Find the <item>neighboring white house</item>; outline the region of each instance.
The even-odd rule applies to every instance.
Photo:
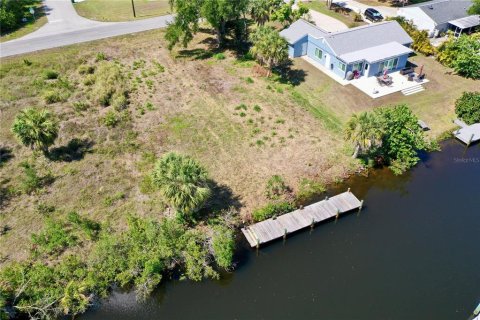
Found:
[[[425,3],[401,8],[398,11],[398,15],[404,17],[409,20],[412,20],[418,29],[428,31],[430,37],[435,37],[450,29],[455,31],[457,25],[456,20],[462,20],[469,16],[468,9],[472,4],[472,0],[436,0]],[[472,16],[469,28],[473,28],[480,25],[480,18],[477,16]],[[466,26],[463,22],[460,26]]]

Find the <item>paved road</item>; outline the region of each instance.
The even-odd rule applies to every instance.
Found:
[[[93,21],[82,17],[77,14],[70,0],[44,0],[46,8],[48,23],[38,30],[22,38],[6,42],[0,44],[0,57],[6,57],[26,53],[78,43],[149,30],[165,27],[173,18],[171,15],[141,20],[126,22],[103,22]]]
[[[381,6],[369,6],[354,0],[342,0],[340,1],[333,1],[337,4],[351,9],[352,11],[360,13],[363,15],[364,11],[368,8],[374,8],[380,12],[384,17],[394,17],[398,15],[397,13],[398,9],[398,8],[393,7]],[[370,23],[369,19],[364,21]]]

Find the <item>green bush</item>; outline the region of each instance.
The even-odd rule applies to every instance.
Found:
[[[95,60],[97,62],[103,61],[108,59],[107,58],[106,54],[102,52],[98,52],[96,55]]]
[[[413,40],[412,49],[421,53],[428,56],[435,54],[435,47],[431,44],[428,36],[428,32],[424,30],[420,30],[414,25],[413,21],[411,21],[399,16],[400,17],[389,18],[387,19],[397,21]]]
[[[299,189],[296,196],[297,201],[302,202],[306,201],[310,199],[315,196],[317,196],[322,193],[326,191],[326,188],[324,184],[308,179],[302,179],[299,185]]]
[[[272,199],[277,199],[288,191],[288,188],[284,181],[284,180],[281,176],[277,175],[273,175],[267,182],[265,190],[265,194],[267,198]]]
[[[53,70],[44,70],[43,75],[43,79],[48,80],[58,79],[59,75],[59,73]]]
[[[120,112],[121,111],[127,108],[129,104],[129,101],[127,97],[123,94],[118,94],[120,95],[116,95],[112,100],[112,105],[116,111]]]
[[[216,226],[214,229],[214,234],[212,240],[213,253],[215,260],[220,267],[227,269],[232,265],[234,251],[235,247],[235,243],[234,234],[232,230],[224,226]]]
[[[252,217],[255,222],[261,221],[283,214],[290,212],[295,210],[295,206],[291,203],[287,201],[282,201],[284,202],[272,203],[268,204],[261,208],[257,209],[252,212]]]
[[[218,53],[214,55],[213,54],[214,59],[219,60],[224,60],[226,57],[224,53]]]
[[[82,217],[76,212],[70,212],[67,218],[70,223],[79,228],[84,232],[88,239],[93,240],[97,239],[98,235],[100,231],[100,224],[94,221],[87,218]]]
[[[82,75],[89,74],[93,74],[95,72],[95,68],[94,66],[82,64],[78,68],[78,73]]]
[[[34,165],[26,161],[19,165],[23,168],[24,174],[20,181],[20,188],[23,193],[30,194],[37,191],[43,187],[45,181],[44,177],[39,176],[36,169]]]
[[[51,219],[47,219],[45,229],[41,232],[37,234],[32,234],[32,243],[36,246],[35,250],[40,253],[52,254],[61,252],[67,248],[72,246],[76,244],[76,238],[67,230],[65,225],[58,221]]]
[[[455,105],[455,111],[457,116],[470,125],[476,123],[480,123],[480,92],[464,92],[461,97],[456,100]]]
[[[50,104],[60,102],[64,100],[64,99],[61,94],[58,90],[48,90],[43,93],[43,98],[45,102],[45,103]]]
[[[73,102],[72,107],[73,105],[73,109],[77,112],[80,112],[88,110],[90,108],[90,104],[88,102],[84,101],[75,101],[77,102]]]
[[[104,125],[110,128],[112,128],[116,126],[120,121],[119,117],[117,115],[114,111],[110,110],[105,114],[105,115],[102,121]]]
[[[120,99],[123,104],[124,98],[128,98],[129,86],[120,66],[110,61],[102,61],[99,65],[94,75],[95,77],[94,84],[92,90],[92,94],[98,103],[102,106],[110,106],[115,99]]]

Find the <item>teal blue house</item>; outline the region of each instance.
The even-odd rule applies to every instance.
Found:
[[[398,71],[406,66],[409,55],[414,51],[409,48],[413,41],[400,25],[395,21],[391,21],[362,26],[338,32],[329,33],[303,20],[299,20],[279,33],[289,42],[289,54],[291,58],[306,56],[314,60],[344,80],[350,73],[368,77],[375,76],[381,73]]]

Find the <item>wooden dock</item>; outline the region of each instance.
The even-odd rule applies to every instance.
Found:
[[[251,247],[255,247],[282,237],[299,230],[334,217],[338,217],[341,214],[356,209],[360,210],[363,204],[349,189],[348,191],[335,196],[283,215],[275,218],[268,219],[241,229]]]
[[[480,123],[477,123],[472,125],[468,125],[466,124],[462,121],[457,119],[453,122],[461,127],[461,128],[453,132],[454,136],[459,140],[468,145],[475,142],[480,141]]]

